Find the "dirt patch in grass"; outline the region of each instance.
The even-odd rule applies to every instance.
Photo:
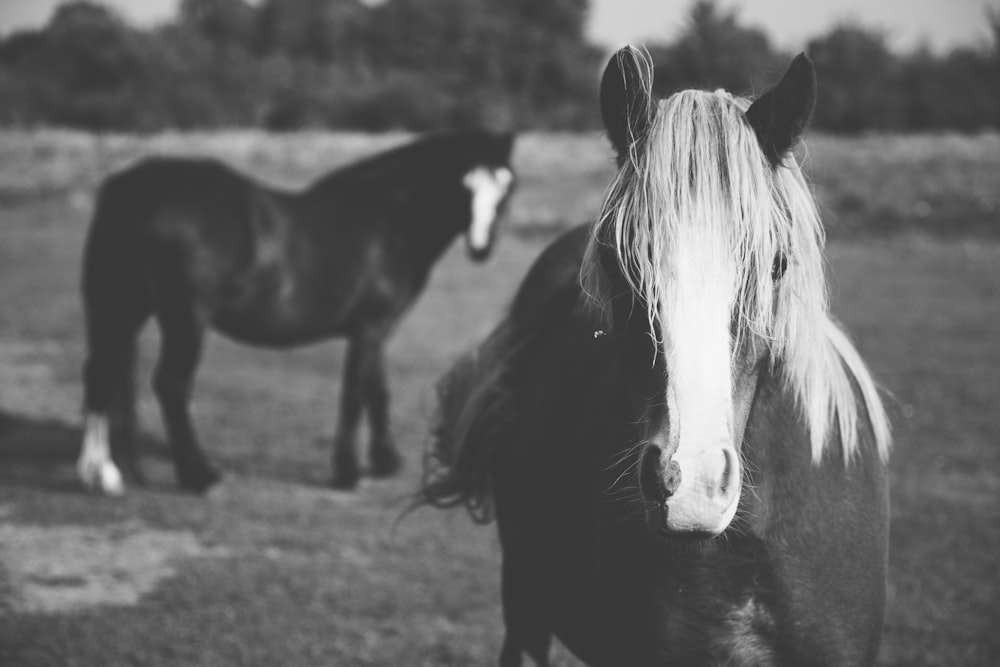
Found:
[[[228,555],[227,550],[204,547],[191,531],[165,531],[151,529],[136,521],[108,526],[45,526],[14,524],[0,525],[0,552],[12,595],[9,606],[16,612],[52,614],[77,611],[99,605],[133,605],[157,587],[160,582],[176,574],[176,568],[186,559],[201,557],[219,557]]]

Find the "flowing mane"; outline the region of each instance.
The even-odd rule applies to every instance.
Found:
[[[823,266],[824,231],[814,198],[795,158],[789,154],[775,169],[768,161],[745,114],[751,100],[721,91],[685,90],[653,103],[648,131],[642,136],[630,136],[630,149],[611,184],[580,269],[584,290],[595,295],[598,270],[597,250],[602,244],[614,248],[622,273],[632,290],[643,298],[651,332],[658,332],[670,269],[668,257],[671,246],[691,239],[712,244],[712,256],[733,264],[735,348],[752,333],[770,342],[772,365],[794,393],[810,433],[812,460],[818,462],[838,429],[846,464],[859,448],[859,420],[868,416],[880,458],[887,459],[891,439],[889,423],[872,377],[846,335],[831,318]],[[644,65],[643,86],[652,91],[652,67],[647,57],[640,58]],[[772,272],[779,261],[788,265],[776,288]],[[860,390],[864,412],[856,399],[855,385]]]

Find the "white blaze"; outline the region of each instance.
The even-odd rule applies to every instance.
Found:
[[[468,232],[468,240],[471,247],[476,250],[485,250],[490,242],[491,230],[497,216],[497,208],[507,193],[513,180],[513,174],[510,169],[504,167],[495,169],[479,167],[467,173],[462,183],[472,192],[472,219]]]
[[[730,326],[734,284],[733,268],[710,243],[690,238],[676,245],[685,251],[673,255],[671,261],[672,279],[666,295],[664,320],[667,324],[664,341],[668,372],[671,443],[677,445],[673,455],[662,462],[673,460],[680,468],[681,482],[667,503],[669,524],[672,529],[721,532],[734,516],[739,495],[739,463],[734,441]]]
[[[77,468],[80,479],[87,488],[98,490],[109,495],[121,495],[124,491],[124,484],[121,473],[112,461],[110,448],[108,419],[105,415],[87,414],[85,421],[85,431],[83,445],[77,464]]]

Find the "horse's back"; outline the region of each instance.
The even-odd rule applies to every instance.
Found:
[[[84,289],[98,308],[102,291],[87,286],[126,281],[144,284],[159,302],[172,301],[194,309],[205,322],[240,342],[270,346],[294,344],[324,337],[336,328],[337,311],[324,304],[338,301],[327,292],[353,289],[353,284],[338,272],[347,238],[332,244],[312,242],[299,196],[267,188],[217,160],[159,157],[146,159],[109,177],[100,189],[84,262]],[[330,280],[309,280],[310,276],[321,273]]]
[[[108,177],[99,189],[83,257],[83,291],[87,310],[99,318],[124,306],[126,300],[138,311],[148,311],[154,293],[164,298],[176,291],[195,291],[206,282],[220,282],[221,275],[235,270],[249,258],[250,240],[243,222],[247,216],[249,182],[218,161],[174,158],[147,158]]]
[[[177,157],[147,157],[109,176],[102,185],[98,199],[109,200],[115,205],[136,214],[151,211],[156,207],[181,210],[195,208],[199,210],[217,208],[224,205],[232,205],[238,200],[242,200],[255,186],[250,180],[220,161],[213,159],[197,159]]]
[[[101,253],[102,247],[128,245],[130,253],[159,253],[167,246],[181,252],[190,251],[190,247],[211,248],[218,253],[247,255],[249,240],[247,222],[254,205],[254,194],[261,190],[248,179],[217,160],[157,157],[145,159],[108,177],[99,190],[90,233],[91,252]]]

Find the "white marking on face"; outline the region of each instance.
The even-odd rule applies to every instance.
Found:
[[[663,463],[673,460],[680,468],[682,481],[668,502],[668,524],[671,529],[717,533],[725,529],[735,513],[739,494],[739,461],[734,441],[730,322],[735,268],[710,244],[689,238],[679,239],[678,247],[685,249],[671,256],[672,275],[664,306],[664,349],[668,373],[668,405],[671,410],[670,441],[677,449]]]
[[[108,495],[122,495],[125,489],[122,475],[111,459],[108,419],[105,415],[87,414],[85,421],[85,429],[83,445],[77,464],[78,475],[83,483],[88,489],[97,490]]]
[[[486,250],[490,242],[492,227],[496,220],[498,207],[508,192],[513,180],[513,172],[505,167],[494,169],[479,167],[467,173],[462,183],[472,192],[472,218],[468,231],[468,241],[471,248],[478,251]]]

